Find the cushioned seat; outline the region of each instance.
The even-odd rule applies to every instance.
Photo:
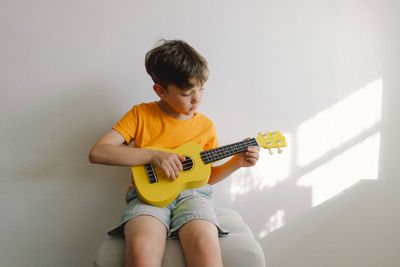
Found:
[[[265,262],[263,252],[259,244],[255,239],[252,233],[241,217],[237,212],[230,209],[217,209],[217,216],[222,228],[230,231],[229,235],[219,238],[221,249],[223,262],[225,267],[261,267],[265,266]],[[124,238],[106,238],[98,249],[95,255],[93,266],[98,267],[124,267],[124,251],[125,247]],[[185,261],[181,246],[178,240],[172,240],[167,240],[167,244],[165,253],[161,267],[185,267]]]

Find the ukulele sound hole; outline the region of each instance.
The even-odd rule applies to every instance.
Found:
[[[192,159],[189,157],[185,157],[185,159],[186,160],[182,161],[183,172],[185,172],[190,171],[193,167],[194,163]]]

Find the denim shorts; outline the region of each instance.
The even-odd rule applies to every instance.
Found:
[[[199,219],[210,221],[217,226],[219,236],[223,236],[228,234],[228,232],[222,229],[219,224],[217,218],[215,205],[211,198],[213,189],[212,186],[208,184],[200,188],[183,190],[176,199],[167,206],[162,208],[150,205],[143,202],[139,198],[135,188],[129,190],[126,195],[126,200],[127,206],[121,218],[121,223],[108,231],[108,235],[112,237],[119,237],[124,235],[124,224],[131,219],[141,215],[149,215],[154,217],[161,221],[166,226],[168,234],[167,239],[178,238],[177,232],[181,226],[192,220]]]

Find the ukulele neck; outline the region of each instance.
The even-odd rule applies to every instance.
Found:
[[[220,160],[234,155],[243,152],[247,150],[247,147],[252,146],[259,146],[259,145],[255,138],[250,139],[223,146],[213,149],[205,151],[202,151],[200,154],[204,164],[209,164]]]

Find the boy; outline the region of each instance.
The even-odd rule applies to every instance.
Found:
[[[161,44],[148,52],[145,59],[146,70],[154,81],[153,89],[160,99],[158,102],[146,103],[134,106],[119,122],[94,145],[89,155],[90,162],[111,165],[129,166],[144,165],[150,163],[163,171],[168,178],[174,181],[182,169],[183,156],[177,154],[146,149],[144,147],[155,146],[173,149],[191,141],[198,142],[206,151],[218,146],[215,128],[211,120],[196,111],[203,97],[204,85],[208,77],[208,70],[206,60],[188,44],[179,40],[164,41]],[[249,147],[246,152],[238,154],[225,163],[212,169],[208,184],[200,188],[184,190],[171,204],[163,208],[152,206],[142,202],[138,196],[133,183],[126,195],[127,206],[120,225],[109,231],[110,236],[124,235],[126,241],[125,266],[161,266],[162,259],[166,243],[166,237],[180,239],[187,266],[223,266],[221,256],[218,237],[227,233],[220,229],[216,217],[214,205],[211,199],[212,189],[211,185],[219,182],[239,168],[255,165],[258,159],[259,147]],[[134,147],[127,146],[134,140]]]

